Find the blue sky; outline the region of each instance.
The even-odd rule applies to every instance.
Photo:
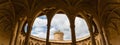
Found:
[[[50,39],[54,39],[54,32],[59,30],[64,33],[64,40],[71,40],[71,33],[70,24],[68,19],[66,15],[64,14],[56,14],[53,18],[51,23],[50,34]],[[31,35],[36,36],[42,38],[46,38],[47,30],[47,18],[44,14],[43,16],[39,16],[39,17],[35,19],[32,29]],[[75,23],[75,28],[76,38],[80,38],[85,36],[88,35],[89,35],[89,33],[87,25],[85,21],[84,20],[84,19],[77,17],[76,16]],[[26,30],[26,27],[25,28]]]

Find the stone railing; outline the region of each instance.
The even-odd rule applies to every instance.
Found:
[[[29,42],[29,45],[46,45],[46,39],[42,38],[39,38],[31,35]],[[82,38],[75,40],[77,41],[76,44],[79,45],[91,45],[90,36],[86,36]],[[71,40],[59,41],[51,40],[49,41],[51,45],[71,45],[72,41],[71,43]],[[19,45],[23,45],[25,40],[25,35],[20,35],[20,38],[18,42]],[[100,45],[100,39],[98,34],[95,38],[96,40],[96,44],[99,45]]]

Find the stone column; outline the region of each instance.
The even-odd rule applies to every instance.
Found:
[[[11,33],[10,45],[14,45],[15,41],[16,34],[18,27],[18,22],[14,22],[16,23],[13,23],[12,34]]]
[[[14,45],[16,36],[16,33],[18,28],[18,24],[19,22],[17,20],[14,8],[11,0],[9,0],[10,6],[11,6],[12,14],[11,16],[14,16],[12,17],[13,19],[14,20],[12,25],[13,25],[11,29],[12,31],[10,39],[9,45]]]
[[[19,31],[21,24],[21,23],[20,20],[18,26],[19,24],[18,28],[19,27],[16,32],[16,34],[15,43],[13,44],[17,45],[19,34],[18,35]]]
[[[32,22],[31,24],[30,19],[28,23],[28,24],[26,37],[25,36],[25,41],[24,45],[28,45],[29,43],[29,41],[32,29]]]
[[[47,23],[47,32],[46,41],[46,45],[50,45],[49,39],[50,35],[49,37],[50,33],[50,26],[53,15],[54,17],[54,12],[56,11],[52,10],[51,12],[47,12],[47,14],[46,14],[48,22]]]
[[[53,7],[49,7],[51,8],[46,9],[46,11],[44,10],[47,17],[47,22],[48,20],[47,25],[47,32],[46,41],[46,45],[51,45],[49,41],[49,36],[50,38],[49,34],[50,36],[50,26],[52,18],[56,12],[56,9]]]
[[[87,21],[89,28],[88,26],[89,29],[91,42],[92,42],[92,45],[96,45],[95,37],[94,34],[93,30],[92,21],[93,17],[91,16],[89,16],[87,20],[88,22]]]
[[[47,34],[46,41],[46,45],[50,45],[49,41],[50,29],[50,25],[51,23],[49,17],[48,19],[47,30]]]
[[[75,28],[75,17],[74,16],[70,16],[69,18],[71,31],[72,41],[72,45],[76,45],[76,41]]]
[[[17,45],[18,42],[19,44],[19,36],[21,32],[23,26],[25,22],[26,18],[21,18],[19,21],[19,27],[16,34],[17,34],[16,37],[15,41],[15,45]]]
[[[106,43],[106,45],[110,45],[110,43],[108,37],[106,33],[106,29],[105,31],[104,27],[102,27],[103,33]]]
[[[90,32],[90,37],[92,45],[96,45],[94,33],[92,28],[89,28]]]
[[[100,25],[98,32],[99,30],[99,35],[101,39],[101,43],[103,44],[100,45],[106,45],[105,39],[103,33],[101,26]]]
[[[97,14],[99,18],[98,17],[99,23],[98,22],[99,26],[99,30],[98,31],[100,35],[102,42],[101,40],[102,44],[102,45],[106,45],[106,44],[103,33],[102,28],[102,20],[100,19],[101,15],[101,0],[98,0],[98,7],[97,5],[98,9],[97,7],[98,13]]]

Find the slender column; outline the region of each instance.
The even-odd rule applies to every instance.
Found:
[[[105,39],[103,34],[101,26],[100,26],[99,30],[98,30],[100,35],[99,36],[101,37],[101,41],[102,45],[106,45]]]
[[[23,25],[25,21],[23,21],[27,19],[25,17],[24,19],[20,19],[19,23],[19,27],[16,34],[17,34],[16,37],[15,41],[15,45],[17,45],[18,42],[19,44],[19,36],[22,29]]]
[[[106,45],[106,43],[104,37],[102,30],[102,23],[100,22],[102,22],[99,18],[100,23],[99,21],[99,26],[100,26],[98,31],[100,35],[102,42],[101,40],[102,44],[102,45]],[[101,0],[98,0],[98,7],[97,5],[98,9],[98,17],[101,17]]]
[[[105,28],[102,28],[104,36],[106,43],[106,45],[110,45],[110,43],[107,36],[106,32],[107,31],[103,29]]]
[[[11,6],[12,11],[12,15],[14,19],[12,20],[14,20],[13,24],[13,28],[12,29],[11,27],[12,31],[11,37],[9,45],[14,45],[14,41],[15,41],[16,34],[18,27],[18,22],[15,20],[17,20],[16,15],[13,4],[11,0],[9,0],[9,2]]]
[[[13,44],[17,45],[19,33],[19,29],[20,29],[19,25],[20,26],[21,26],[21,22],[19,20],[19,24],[18,23],[19,27],[18,25],[19,28],[17,30],[15,41],[15,43]]]
[[[93,29],[91,28],[89,28],[90,32],[90,37],[92,44],[92,45],[96,45],[95,38],[93,31]]]
[[[27,32],[25,39],[25,41],[24,45],[28,45],[29,44],[30,34],[31,36],[32,25],[29,21],[28,23]]]
[[[50,26],[52,18],[56,12],[55,10],[49,9],[47,13],[46,11],[47,21],[48,21],[47,24],[47,34],[46,39],[47,37],[46,41],[46,45],[51,45],[49,41],[49,36],[50,38],[49,34],[50,36]]]
[[[50,29],[50,22],[51,24],[49,17],[48,19],[47,30],[47,35],[46,39],[47,37],[46,41],[46,45],[50,45],[49,41]]]
[[[94,34],[92,25],[92,21],[93,17],[91,16],[89,17],[87,18],[89,18],[87,23],[88,23],[90,35],[90,40],[91,38],[92,45],[96,45],[95,37]]]
[[[70,25],[71,31],[72,41],[72,45],[76,45],[76,41],[75,30],[75,17],[72,17],[71,15],[70,20]]]
[[[10,45],[14,45],[16,34],[18,27],[18,22],[14,23],[13,24],[12,33],[10,41]]]

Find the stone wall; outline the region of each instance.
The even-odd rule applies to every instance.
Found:
[[[35,36],[31,36],[29,41],[29,45],[46,45],[46,43],[45,39],[36,37]],[[56,41],[50,40],[50,44],[53,45],[71,45],[71,41]],[[90,37],[87,38],[82,40],[77,41],[76,44],[79,45],[91,45]],[[23,45],[24,43],[25,35],[21,34],[18,42],[16,43],[19,45]],[[94,38],[96,39],[96,43],[97,45],[101,45],[99,35],[98,35]]]

